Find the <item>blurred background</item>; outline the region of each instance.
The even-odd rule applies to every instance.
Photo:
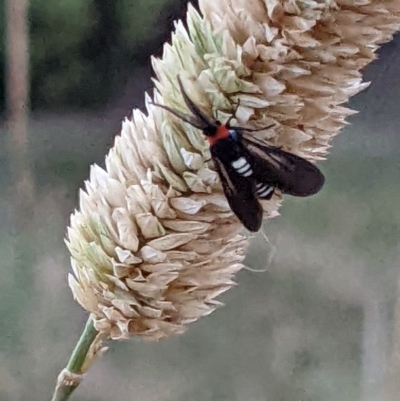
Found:
[[[221,297],[227,306],[191,325],[185,335],[150,344],[138,340],[111,344],[110,350],[92,368],[72,399],[86,401],[221,401],[367,401],[400,399],[400,304],[399,300],[400,234],[400,139],[399,135],[400,41],[398,37],[381,48],[378,60],[365,70],[365,79],[372,81],[371,87],[352,100],[350,106],[360,111],[335,141],[329,160],[320,165],[328,179],[323,191],[310,199],[286,199],[279,218],[264,224],[265,239],[260,233],[252,240],[246,263],[251,267],[265,272],[242,271],[237,278],[239,286]],[[151,89],[150,55],[161,55],[163,42],[169,40],[174,19],[185,17],[185,0],[121,0],[117,2],[77,0],[30,0],[0,0],[0,155],[0,401],[50,400],[57,375],[64,366],[84,326],[86,315],[73,300],[67,284],[69,257],[63,241],[70,214],[77,205],[77,194],[93,162],[103,165],[104,157],[120,127],[122,119],[135,107],[143,107],[144,91]]]

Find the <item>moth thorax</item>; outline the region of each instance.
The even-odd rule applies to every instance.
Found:
[[[241,157],[231,163],[232,167],[237,171],[237,173],[245,177],[250,177],[253,173],[252,169],[250,165],[244,157]]]
[[[235,140],[237,140],[237,132],[235,130],[231,129],[229,129],[229,134],[231,137],[232,138]]]

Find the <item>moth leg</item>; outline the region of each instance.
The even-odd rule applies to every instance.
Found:
[[[227,121],[225,125],[228,127],[230,127],[230,123],[233,118],[236,118],[236,114],[238,109],[240,105],[240,100],[239,98],[234,111]]]
[[[231,129],[239,131],[254,132],[256,132],[269,129],[276,125],[274,124],[270,124],[270,125],[263,127],[255,129],[246,128],[240,127],[230,127]]]

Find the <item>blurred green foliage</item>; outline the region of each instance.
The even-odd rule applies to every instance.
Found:
[[[169,5],[174,0],[125,0],[121,1],[115,2],[114,7],[115,16],[120,25],[120,29],[119,33],[122,47],[127,51],[134,53],[137,53],[138,47],[148,42],[149,38],[153,38],[157,31],[155,22],[161,13],[162,9]]]
[[[105,103],[113,94],[117,93],[135,66],[147,62],[157,40],[168,32],[167,24],[169,20],[162,14],[173,0],[120,0],[116,2],[77,0],[61,1],[31,0],[29,12],[31,79],[31,103],[33,109],[51,110],[65,108],[74,109],[83,108],[94,108]],[[0,111],[4,109],[5,35],[5,23],[4,0],[0,0],[0,35],[2,39],[0,46]]]
[[[80,100],[84,103],[90,99],[85,99],[96,86],[96,82],[99,78],[96,73],[94,67],[83,50],[85,44],[96,25],[98,18],[93,2],[76,0],[65,2],[60,1],[54,2],[48,2],[44,0],[32,0],[30,14],[30,21],[31,41],[30,45],[31,59],[31,72],[32,102],[34,106],[41,106],[46,109],[46,105],[61,106],[74,96],[78,97],[76,91],[81,92]]]

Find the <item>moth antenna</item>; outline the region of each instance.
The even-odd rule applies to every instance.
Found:
[[[159,104],[154,102],[149,103],[153,105],[162,108],[167,111],[169,112],[178,118],[198,129],[204,129],[204,127],[199,125],[194,122],[192,117],[173,109],[167,106]]]
[[[179,75],[177,75],[177,78],[180,89],[184,100],[186,104],[189,109],[193,114],[195,116],[201,121],[208,126],[215,126],[215,123],[211,120],[209,119],[207,115],[200,110],[190,98],[186,92],[183,86],[181,79]]]

